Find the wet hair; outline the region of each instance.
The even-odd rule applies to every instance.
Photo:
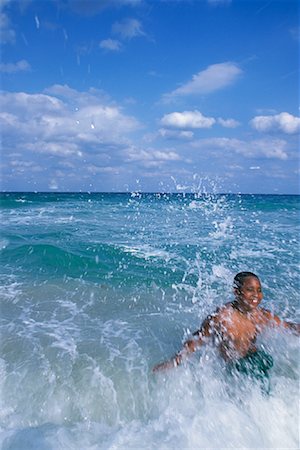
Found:
[[[237,274],[234,278],[234,280],[233,284],[234,288],[241,289],[244,283],[245,279],[249,277],[253,277],[259,280],[259,277],[255,274],[251,272],[248,272],[244,271],[246,272],[241,272]]]

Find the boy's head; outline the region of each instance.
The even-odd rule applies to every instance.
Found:
[[[263,297],[261,285],[260,281],[257,275],[251,272],[240,272],[235,276],[234,281],[234,291],[236,299],[245,311],[249,311],[257,307],[261,301]]]
[[[244,283],[245,279],[249,277],[253,277],[259,280],[259,277],[255,274],[251,272],[244,271],[239,273],[234,277],[234,281],[233,285],[235,289],[241,289]]]

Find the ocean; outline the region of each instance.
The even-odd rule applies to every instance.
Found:
[[[265,195],[179,194],[148,194],[136,193],[1,193],[1,265],[0,444],[2,450],[193,449],[299,448],[299,338],[288,331],[269,329],[260,336],[258,342],[274,359],[270,394],[266,396],[255,382],[246,377],[242,380],[229,376],[214,348],[207,344],[176,369],[156,374],[151,371],[155,364],[172,356],[209,313],[233,298],[232,283],[235,273],[246,270],[254,272],[261,278],[264,294],[262,305],[286,320],[300,322],[299,293],[299,196]]]

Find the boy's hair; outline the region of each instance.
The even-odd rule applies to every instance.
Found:
[[[241,289],[242,285],[243,286],[245,279],[249,277],[253,277],[259,280],[259,277],[255,274],[251,272],[248,272],[244,271],[246,272],[241,272],[237,274],[234,278],[234,280],[233,284],[234,288]]]

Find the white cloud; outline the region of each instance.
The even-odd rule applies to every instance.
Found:
[[[175,152],[173,151],[166,151],[154,150],[152,154],[155,159],[162,161],[177,161],[181,159],[179,155]]]
[[[11,22],[7,15],[2,11],[4,5],[0,4],[1,8],[0,9],[0,40],[2,44],[11,44],[15,43],[16,35],[15,31],[12,27]]]
[[[162,125],[168,127],[185,129],[188,128],[196,129],[197,128],[211,128],[215,124],[216,120],[211,117],[206,117],[199,111],[196,110],[194,111],[175,112],[168,114],[164,115],[161,121]]]
[[[239,126],[240,124],[239,122],[234,119],[228,119],[218,118],[217,121],[219,124],[226,128],[235,128]]]
[[[243,167],[241,165],[235,164],[230,164],[232,165],[228,165],[227,168],[231,170],[239,170],[237,171],[243,170]]]
[[[69,142],[47,142],[40,140],[38,142],[28,143],[27,142],[26,149],[34,153],[42,153],[46,154],[66,157],[69,156],[75,156],[82,157],[82,153],[80,150],[80,145],[75,143]]]
[[[161,120],[161,124],[166,127],[170,128],[187,129],[197,129],[210,128],[217,123],[226,128],[235,128],[241,124],[234,119],[228,119],[208,117],[204,116],[199,110],[195,110],[193,111],[175,112],[164,115]],[[167,134],[163,128],[163,133]],[[190,134],[188,137],[192,137]],[[184,137],[184,135],[181,136]]]
[[[25,60],[21,60],[16,63],[0,63],[0,72],[9,74],[19,72],[26,71],[30,71],[31,69],[30,64]]]
[[[208,66],[205,70],[201,71],[192,77],[192,80],[184,84],[170,93],[169,94],[165,94],[164,99],[169,100],[176,97],[181,96],[191,95],[208,94],[233,84],[243,72],[236,63],[230,62],[225,62],[223,63],[215,64]]]
[[[258,131],[263,132],[274,131],[278,130],[284,133],[288,134],[292,134],[297,133],[300,129],[300,118],[292,115],[286,112],[282,112],[282,113],[274,115],[264,116],[257,116],[250,121],[251,126]]]
[[[123,171],[124,169],[120,167],[101,166],[97,166],[93,164],[87,167],[87,171],[90,173],[94,175],[97,174],[114,174],[116,175]]]
[[[237,151],[245,156],[254,157],[261,156],[272,159],[286,160],[288,159],[288,155],[286,151],[286,141],[278,139],[262,139],[256,140],[250,142],[243,148]]]
[[[49,185],[48,183],[48,188],[51,190],[58,190],[59,186],[58,187],[58,183],[56,179],[51,179]]]
[[[115,51],[120,51],[122,47],[122,45],[120,41],[112,39],[108,38],[110,39],[102,40],[99,45],[100,47],[101,48],[106,50]]]
[[[284,160],[288,160],[288,155],[286,149],[287,144],[286,141],[278,139],[264,139],[247,141],[229,138],[210,138],[196,141],[191,144],[191,146],[199,149],[214,150],[220,149],[227,152],[232,151],[238,154],[240,154],[247,158],[266,158]]]
[[[126,39],[129,40],[135,37],[142,36],[146,35],[145,34],[143,30],[141,22],[136,19],[130,18],[126,18],[128,19],[124,19],[120,22],[115,22],[112,27],[112,32],[115,34],[119,35],[122,39]]]
[[[13,93],[7,92],[2,94],[1,98],[2,108],[0,115],[3,142],[14,142],[16,150],[36,152],[62,156],[76,155],[80,156],[85,152],[99,152],[108,151],[110,145],[121,147],[126,145],[126,135],[138,128],[139,124],[136,119],[123,113],[121,108],[114,104],[105,101],[101,92],[93,89],[87,92],[82,93],[65,86],[58,85],[49,89],[47,94],[28,94],[23,92]]]
[[[143,149],[139,149],[134,147],[130,147],[127,151],[127,158],[128,162],[138,162],[144,167],[149,168],[156,167],[160,167],[164,163],[169,162],[180,161],[181,157],[173,150],[168,149],[164,150],[147,149],[147,150]]]
[[[194,137],[194,133],[192,131],[188,130],[181,131],[175,130],[173,130],[162,128],[160,129],[159,130],[159,135],[164,138],[171,139],[180,139],[189,140],[193,138]]]
[[[22,176],[27,172],[38,174],[43,172],[43,168],[38,164],[35,163],[31,161],[27,161],[21,158],[17,160],[12,159],[10,162],[10,166],[14,169],[13,170],[14,175]]]

